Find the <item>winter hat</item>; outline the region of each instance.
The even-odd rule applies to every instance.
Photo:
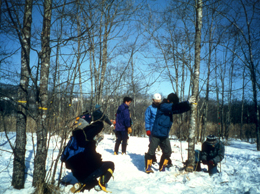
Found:
[[[153,96],[153,100],[160,101],[161,99],[161,95],[159,93],[155,93]]]
[[[177,95],[173,93],[170,93],[167,98],[167,101],[168,99],[170,103],[174,103],[175,104],[179,103],[179,99]]]
[[[98,104],[96,104],[95,107],[95,109],[100,109],[102,107]]]
[[[217,137],[213,135],[209,135],[208,134],[207,139],[206,141],[211,144],[215,144],[217,141]]]

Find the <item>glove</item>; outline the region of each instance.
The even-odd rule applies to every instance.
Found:
[[[112,127],[110,128],[114,127],[113,123],[110,127]]]
[[[210,165],[215,166],[214,161],[211,160],[207,163]]]
[[[147,131],[146,132],[147,136],[150,136],[151,135],[151,131],[149,130]]]
[[[126,129],[128,130],[128,134],[132,133],[132,129],[133,128],[129,127]]]
[[[207,164],[207,161],[206,160],[202,160],[203,165],[204,164]]]
[[[188,101],[190,103],[188,104],[192,104],[195,103],[196,99],[194,96],[191,96]]]

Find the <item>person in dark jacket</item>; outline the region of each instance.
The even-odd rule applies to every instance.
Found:
[[[78,191],[82,191],[86,189],[90,190],[94,187],[97,190],[103,190],[107,192],[105,185],[113,175],[114,169],[114,163],[110,161],[103,162],[100,154],[96,152],[96,143],[93,138],[101,131],[95,129],[95,123],[87,126],[82,129],[77,128],[73,130],[71,139],[65,148],[62,154],[61,159],[62,162],[65,162],[66,168],[71,169],[73,175],[79,182],[74,185],[70,190],[74,193]]]
[[[225,149],[223,143],[217,139],[217,137],[213,135],[209,135],[206,140],[202,145],[202,149],[200,153],[200,158],[203,164],[207,165],[209,174],[212,175],[218,172],[217,168],[217,164],[223,160],[224,156]]]
[[[192,97],[187,101],[186,101],[179,103],[179,99],[176,94],[172,93],[168,95],[167,99],[164,99],[163,101],[158,108],[152,131],[151,134],[152,134],[151,141],[149,147],[148,153],[145,154],[145,163],[146,173],[150,173],[154,171],[151,169],[152,161],[153,156],[154,158],[156,148],[157,148],[159,144],[161,148],[163,153],[160,160],[159,169],[161,171],[165,171],[165,168],[167,165],[172,152],[169,139],[169,132],[173,122],[173,114],[178,114],[189,111],[191,107],[190,108],[190,104],[194,103],[196,98]]]
[[[127,141],[128,137],[128,131],[131,131],[131,120],[129,110],[130,103],[132,102],[132,98],[128,97],[125,97],[122,104],[119,106],[116,115],[116,126],[115,130],[116,136],[116,141],[114,149],[114,155],[118,155],[118,152],[119,146],[122,140],[122,154],[126,154]]]
[[[96,120],[96,122],[100,121],[104,121],[109,125],[112,127],[114,127],[114,126],[107,116],[101,111],[101,106],[97,104],[95,105],[95,109],[93,113],[93,119],[94,123]]]
[[[102,130],[104,127],[103,121],[105,122],[113,128],[114,126],[110,120],[101,110],[101,106],[98,104],[96,104],[95,107],[95,109],[92,115],[93,119],[92,118],[93,122],[91,124],[95,126],[95,130],[97,130],[102,131]],[[98,143],[103,140],[104,136],[104,134],[102,133],[98,133],[98,135],[93,139]]]
[[[85,111],[85,113],[84,111],[80,117],[87,121],[89,123],[91,123],[92,119],[92,117],[88,110]]]

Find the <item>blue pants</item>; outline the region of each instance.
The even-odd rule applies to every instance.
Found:
[[[208,165],[208,169],[209,175],[212,175],[218,173],[217,166],[218,165],[213,166],[209,164]]]

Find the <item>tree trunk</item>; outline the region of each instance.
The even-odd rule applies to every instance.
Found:
[[[78,68],[79,80],[80,96],[79,105],[80,103],[80,112],[82,112],[84,108],[83,105],[83,95],[82,88],[81,71],[81,64],[80,60],[81,56],[81,35],[80,37],[81,33],[81,21],[79,13],[80,7],[80,3],[81,2],[77,1],[77,11],[78,9],[77,16],[77,25],[78,41],[78,47],[77,62]]]
[[[52,0],[44,0],[44,13],[43,24],[42,37],[41,42],[42,40],[41,67],[40,79],[39,98],[39,116],[37,122],[37,150],[34,162],[33,182],[33,186],[37,186],[44,183],[45,176],[46,172],[46,167],[47,149],[46,145],[47,139],[47,131],[46,120],[47,112],[48,90],[48,80],[49,76],[50,58],[51,49],[50,46],[50,33],[51,19],[52,9],[51,11],[52,4]]]
[[[242,93],[242,98],[241,102],[242,100],[241,104],[242,102],[241,109],[241,117],[240,132],[240,139],[242,142],[243,134],[243,127],[244,119],[243,121],[244,106],[244,93],[245,87],[244,89],[245,85],[245,68],[244,66],[243,72],[242,76],[243,75]]]
[[[26,0],[25,5],[23,25],[21,43],[22,48],[21,53],[21,73],[20,86],[18,90],[18,102],[19,104],[17,109],[16,132],[16,142],[14,150],[13,172],[12,181],[12,186],[16,189],[20,189],[24,188],[25,176],[25,163],[26,141],[26,124],[27,120],[28,98],[29,73],[30,61],[30,42],[31,34],[32,12],[32,0]]]
[[[222,69],[221,67],[221,79],[222,87],[222,91],[221,95],[222,93],[221,106],[221,126],[220,124],[221,128],[221,136],[223,139],[224,135],[224,129],[225,131],[224,127],[225,119],[224,102],[224,98],[225,82],[224,84],[225,77],[226,65],[226,61],[224,64],[224,68]]]
[[[199,90],[199,84],[200,64],[201,43],[201,38],[202,18],[202,0],[195,0],[196,4],[196,21],[195,48],[195,67],[193,81],[193,88],[192,95],[196,97],[198,100]],[[188,148],[188,158],[186,166],[186,171],[193,171],[193,170],[195,163],[195,149],[194,151],[195,145],[195,134],[197,123],[197,104],[193,104],[191,108],[191,113],[189,127]]]
[[[216,50],[215,53],[215,76],[216,92],[217,108],[217,129],[218,131],[217,132],[220,139],[221,135],[221,124],[220,113],[219,98],[219,90],[217,78],[218,78],[217,75],[218,75],[217,72],[217,67],[218,67],[217,63],[217,59]]]
[[[230,80],[229,94],[228,109],[229,109],[228,111],[228,115],[225,133],[225,137],[228,141],[229,136],[229,132],[231,123],[231,121],[232,105],[231,107],[232,99],[232,84],[233,78],[232,80],[233,76],[234,61],[234,57],[233,57],[231,66],[229,78],[230,78],[229,82]]]

